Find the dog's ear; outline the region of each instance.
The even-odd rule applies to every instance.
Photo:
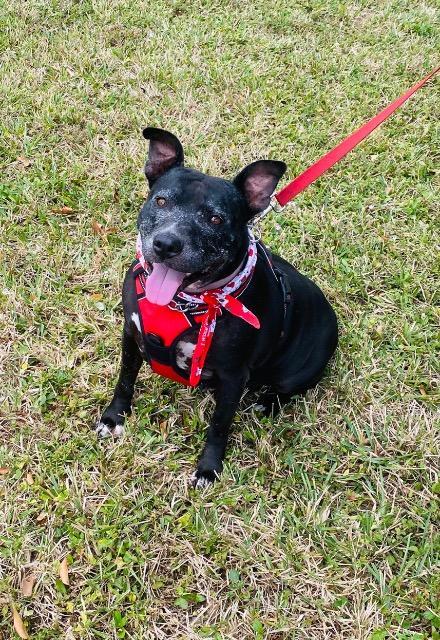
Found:
[[[233,183],[243,194],[252,215],[255,215],[268,207],[270,202],[270,199],[280,179],[287,169],[285,163],[279,161],[265,160],[260,160],[252,163],[243,169],[234,179]]]
[[[148,127],[143,130],[143,137],[150,141],[148,157],[145,167],[145,172],[150,188],[158,178],[172,167],[184,165],[184,155],[183,148],[178,138],[171,133],[161,129]]]

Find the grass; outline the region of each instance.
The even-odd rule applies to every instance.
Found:
[[[99,444],[90,429],[112,392],[119,360],[121,278],[134,252],[135,218],[147,188],[141,170],[147,149],[139,130],[147,124],[168,128],[183,140],[188,164],[217,175],[232,176],[245,164],[262,156],[286,160],[290,178],[438,64],[439,32],[437,3],[408,0],[337,2],[333,0],[181,2],[13,0],[1,6],[0,154],[1,158],[0,419],[1,428],[0,639],[13,639],[12,603],[33,640],[183,638],[298,640],[438,640],[440,631],[438,424],[438,190],[435,150],[439,139],[438,80],[418,93],[399,113],[281,214],[267,218],[261,231],[266,242],[319,283],[337,310],[341,329],[340,349],[320,387],[272,421],[257,418],[249,395],[242,402],[222,479],[214,488],[198,494],[187,486],[213,405],[210,397],[155,378],[143,369],[127,436],[120,442]],[[36,579],[30,596],[23,595],[22,578],[31,575]],[[60,579],[60,562],[67,557],[70,585]]]

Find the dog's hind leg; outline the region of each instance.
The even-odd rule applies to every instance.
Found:
[[[118,381],[114,393],[113,399],[102,415],[96,426],[96,432],[99,438],[114,437],[122,436],[125,416],[131,414],[131,406],[134,390],[134,385],[143,360],[135,339],[124,329],[122,343],[122,354],[121,367]]]

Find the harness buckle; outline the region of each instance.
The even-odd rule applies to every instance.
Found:
[[[189,301],[183,302],[179,302],[173,299],[173,301],[167,306],[173,310],[175,310],[184,313],[191,312],[191,310],[195,309],[198,305],[197,303]]]

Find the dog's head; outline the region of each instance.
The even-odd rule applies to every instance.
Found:
[[[247,248],[248,240],[247,224],[250,219],[268,206],[273,192],[286,167],[283,162],[264,160],[257,161],[247,166],[231,181],[210,176],[184,166],[184,153],[181,143],[172,133],[156,128],[146,128],[143,132],[144,137],[149,140],[149,151],[145,172],[150,188],[149,195],[141,210],[138,220],[138,227],[145,259],[153,265],[153,271],[149,278],[147,297],[158,304],[168,304],[176,292],[195,282],[201,285],[210,283],[228,274],[230,270],[239,264]]]

